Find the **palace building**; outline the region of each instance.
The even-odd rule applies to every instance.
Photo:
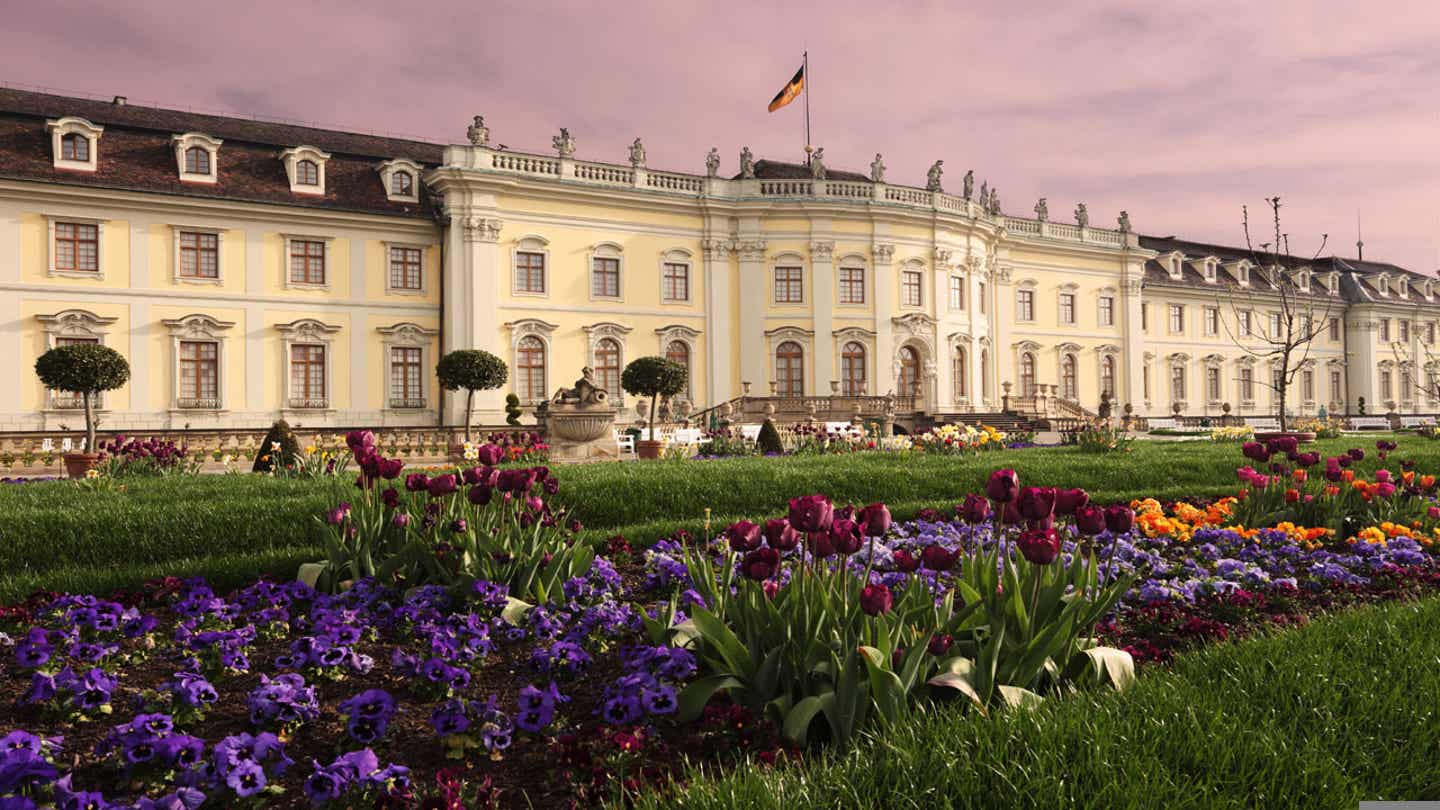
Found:
[[[1381,263],[1331,257],[1259,267],[1249,250],[1135,233],[1123,214],[1116,228],[1092,225],[1082,205],[1071,223],[1007,215],[991,187],[932,168],[928,182],[904,186],[887,177],[879,154],[867,175],[800,165],[750,157],[725,173],[714,149],[696,174],[649,168],[638,139],[623,162],[582,160],[575,138],[563,129],[545,155],[499,147],[478,117],[461,144],[444,145],[82,99],[0,88],[0,349],[11,383],[0,389],[0,430],[51,430],[77,421],[76,400],[44,389],[31,369],[39,353],[66,342],[101,342],[129,358],[133,378],[101,401],[106,426],[129,430],[261,426],[280,416],[315,427],[458,424],[464,399],[441,391],[433,373],[439,354],[457,348],[486,348],[509,363],[510,385],[476,398],[481,421],[499,421],[506,392],[533,404],[592,366],[598,383],[624,404],[620,370],[639,355],[665,355],[692,370],[686,399],[699,409],[738,397],[859,397],[894,393],[898,409],[936,418],[1030,408],[1042,398],[1076,416],[1096,411],[1103,392],[1140,415],[1273,415],[1277,366],[1263,353],[1278,316],[1277,284],[1289,283],[1321,328],[1288,392],[1291,413],[1371,413],[1440,411],[1430,357],[1440,313],[1433,276]]]

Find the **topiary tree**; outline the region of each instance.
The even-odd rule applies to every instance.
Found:
[[[282,470],[299,463],[300,449],[298,440],[289,424],[284,419],[274,422],[264,438],[257,452],[251,471],[259,473],[270,472],[277,469]]]
[[[763,423],[756,439],[756,448],[761,455],[782,454],[784,449],[781,438],[775,425],[771,419],[767,418]]]
[[[95,396],[102,392],[117,389],[129,381],[130,367],[125,358],[113,349],[95,343],[61,346],[51,349],[40,356],[35,363],[36,374],[48,388],[81,395],[84,411],[86,437],[85,452],[94,453],[96,448],[95,423],[93,408]]]
[[[444,389],[452,391],[465,390],[467,394],[465,408],[465,441],[469,443],[471,436],[471,420],[474,391],[495,389],[504,385],[508,378],[508,368],[504,361],[487,351],[474,349],[452,351],[443,356],[437,365],[437,378]]]
[[[517,426],[521,424],[522,411],[520,405],[520,400],[516,394],[512,393],[506,395],[505,404],[506,420],[508,425]]]
[[[623,389],[632,395],[650,398],[649,440],[654,441],[656,402],[662,397],[672,397],[684,390],[688,379],[688,369],[683,365],[659,356],[647,356],[638,358],[627,365],[622,374],[621,383]]]

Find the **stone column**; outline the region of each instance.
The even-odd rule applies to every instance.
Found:
[[[752,391],[766,392],[771,378],[764,336],[768,294],[765,261],[766,241],[757,237],[742,237],[737,242],[739,265],[740,380],[752,383]]]
[[[837,376],[834,352],[833,326],[835,279],[833,260],[834,241],[818,240],[810,242],[811,272],[811,308],[815,335],[812,351],[810,391],[813,395],[822,396],[830,391],[829,382]]]
[[[1013,391],[1019,392],[1018,368],[1013,368],[1016,354],[1011,345],[1013,338],[1011,330],[1014,314],[1014,295],[1011,283],[1012,269],[995,263],[990,276],[991,299],[989,303],[989,321],[992,338],[991,356],[993,391],[998,395],[1001,390],[1000,384],[1006,382],[1013,383]]]
[[[931,312],[936,319],[936,333],[935,337],[936,357],[932,358],[936,371],[935,394],[926,404],[930,412],[944,412],[954,410],[954,393],[953,346],[948,336],[956,331],[952,319],[959,313],[953,314],[949,311],[948,290],[951,253],[949,249],[936,247],[933,251],[934,265],[932,276]]]
[[[731,290],[733,274],[730,259],[734,244],[727,238],[707,238],[702,243],[706,297],[706,318],[709,332],[705,336],[706,354],[706,388],[709,393],[709,404],[714,405],[734,397],[738,391],[732,354],[732,325],[736,312]]]
[[[1132,267],[1121,285],[1121,310],[1123,341],[1122,361],[1117,364],[1117,372],[1123,372],[1123,377],[1116,384],[1117,406],[1121,411],[1126,403],[1132,404],[1137,414],[1145,414],[1145,399],[1143,387],[1144,349],[1141,308],[1142,300],[1140,274],[1143,270],[1139,267]],[[1152,388],[1157,381],[1151,380]]]
[[[875,355],[873,359],[874,379],[871,389],[873,394],[882,395],[894,389],[897,382],[893,373],[895,354],[892,318],[896,311],[895,292],[896,278],[892,262],[894,250],[894,244],[877,242],[872,247],[875,304],[874,311]]]

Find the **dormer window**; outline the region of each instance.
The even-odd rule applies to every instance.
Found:
[[[1204,276],[1207,283],[1215,283],[1217,279],[1217,270],[1218,260],[1214,257],[1208,257],[1203,261]]]
[[[1433,292],[1434,290],[1432,281],[1428,280],[1424,282],[1423,289],[1423,294],[1426,300],[1431,300],[1433,297]]]
[[[1169,275],[1172,279],[1177,280],[1181,279],[1183,268],[1183,255],[1177,252],[1170,254],[1168,259],[1169,269]]]
[[[419,179],[422,169],[420,165],[407,159],[395,159],[381,163],[377,167],[389,201],[415,203],[419,202]]]
[[[302,194],[325,195],[326,169],[326,162],[331,156],[314,147],[300,146],[283,151],[280,155],[286,166],[292,192]]]
[[[1331,296],[1339,294],[1340,277],[1338,271],[1331,271],[1328,275],[1328,279],[1326,283],[1327,290]]]
[[[1310,271],[1306,270],[1301,270],[1297,275],[1297,285],[1301,292],[1310,292]]]
[[[1397,293],[1399,297],[1408,297],[1408,279],[1401,278],[1397,280]]]
[[[192,132],[173,136],[172,141],[177,161],[177,167],[180,179],[186,182],[215,183],[218,178],[218,149],[223,141],[203,134]]]
[[[1390,291],[1389,278],[1384,275],[1380,275],[1377,280],[1377,288],[1381,296],[1388,296]]]
[[[96,171],[97,167],[98,140],[103,132],[103,127],[97,126],[84,119],[76,117],[67,117],[47,121],[47,127],[52,137],[53,164],[55,168],[85,171]]]

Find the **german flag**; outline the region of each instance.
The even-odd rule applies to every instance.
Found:
[[[768,111],[774,112],[790,103],[798,97],[804,88],[805,80],[805,67],[803,63],[789,82],[775,96],[769,104]]]

